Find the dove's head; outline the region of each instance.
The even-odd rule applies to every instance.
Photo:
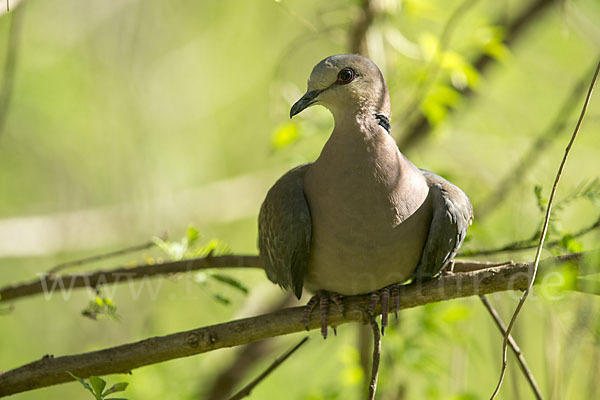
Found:
[[[315,104],[321,104],[330,110],[335,116],[347,113],[355,113],[364,112],[385,114],[389,119],[390,113],[390,102],[387,87],[383,75],[377,66],[368,58],[354,54],[335,55],[325,58],[314,67],[309,79],[307,92],[291,107],[290,118],[306,108]]]

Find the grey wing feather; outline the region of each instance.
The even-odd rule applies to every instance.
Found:
[[[310,213],[303,189],[303,177],[310,164],[304,164],[289,171],[280,178],[269,191],[260,211],[258,225],[258,245],[261,258],[268,278],[285,289],[292,290],[297,298],[301,297],[303,285],[309,259],[312,226]]]
[[[461,189],[439,176],[426,170],[422,170],[430,189],[433,211],[431,224],[420,262],[415,272],[415,278],[421,280],[431,278],[446,268],[453,259],[464,240],[468,227],[471,223],[473,218],[472,206],[468,197]]]

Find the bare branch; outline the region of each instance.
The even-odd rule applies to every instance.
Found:
[[[231,347],[304,330],[303,315],[305,309],[301,306],[277,311],[272,313],[177,333],[81,354],[54,358],[45,358],[0,374],[0,397],[66,382],[73,380],[65,371],[69,371],[83,379],[93,375],[99,376],[116,373],[126,373],[136,368],[169,360],[207,352],[227,347]],[[532,263],[507,264],[503,266],[483,269],[477,271],[445,275],[421,284],[401,286],[400,309],[406,309],[444,300],[509,290],[526,290]],[[345,316],[336,308],[331,309],[328,317],[330,325],[337,326],[350,322],[369,321],[367,313],[370,303],[370,295],[344,297]],[[314,312],[309,321],[309,329],[321,328],[320,315]],[[561,258],[553,258],[548,263],[561,262]],[[382,312],[379,306],[374,313]],[[545,262],[540,269],[546,270]],[[565,257],[568,261],[574,257]]]
[[[492,400],[496,397],[502,385],[507,366],[507,354],[508,338],[516,320],[528,296],[535,281],[543,247],[549,224],[552,207],[558,187],[568,156],[576,138],[586,113],[598,75],[600,71],[600,61],[598,61],[597,67],[590,83],[586,98],[583,105],[580,115],[559,167],[556,176],[547,206],[546,213],[540,238],[532,268],[531,278],[525,292],[521,298],[513,314],[505,334],[504,338],[502,354],[502,365],[500,377],[497,385],[491,397]]]
[[[224,255],[222,256],[213,256],[149,265],[142,265],[134,267],[124,266],[109,270],[100,270],[89,273],[78,273],[63,275],[40,274],[39,278],[20,284],[6,286],[0,289],[0,303],[18,298],[43,293],[60,282],[64,283],[71,288],[89,288],[94,289],[100,284],[123,283],[158,275],[163,275],[188,272],[201,269],[235,267],[240,268],[263,268],[257,255]]]
[[[509,343],[516,357],[520,367],[532,390],[536,399],[543,400],[543,397],[535,379],[528,366],[520,348],[510,333],[509,336]],[[478,296],[494,320],[496,325],[504,337],[506,334],[506,328],[501,318],[490,302],[484,295]]]
[[[304,344],[308,341],[309,337],[307,336],[294,346],[294,347],[290,349],[280,357],[275,360],[267,369],[251,382],[234,395],[230,400],[239,400],[246,397],[250,395],[252,390],[271,373],[279,366],[284,362],[297,350]]]

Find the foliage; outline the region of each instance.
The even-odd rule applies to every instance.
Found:
[[[93,320],[97,320],[103,317],[106,318],[117,320],[120,318],[117,312],[117,308],[115,304],[112,299],[108,297],[103,294],[101,288],[96,288],[96,294],[94,298],[90,301],[87,308],[82,311],[82,315],[89,318]]]
[[[199,230],[193,227],[188,227],[185,236],[179,241],[169,241],[154,237],[154,241],[159,248],[173,260],[177,261],[190,258],[214,256],[230,252],[229,246],[217,239],[211,239],[207,242],[203,244],[200,243],[201,237]],[[212,298],[219,303],[227,305],[231,303],[230,299],[212,287],[209,282],[215,282],[232,288],[244,295],[248,295],[248,288],[240,281],[231,275],[225,274],[214,269],[208,269],[201,272],[198,272],[193,275],[193,281],[197,284]]]
[[[67,373],[77,381],[87,390],[93,395],[96,400],[126,400],[128,399],[122,398],[110,397],[110,399],[106,396],[119,392],[124,392],[129,384],[126,382],[120,382],[115,384],[109,388],[105,390],[106,385],[106,381],[101,378],[97,376],[90,376],[87,383],[84,379],[78,377],[71,373],[72,372],[67,371]]]
[[[179,241],[169,241],[156,237],[153,239],[157,247],[163,251],[172,260],[177,261],[189,258],[200,257],[204,257],[221,254],[225,254],[230,252],[229,246],[217,239],[211,239],[204,244],[200,244],[201,236],[199,230],[191,226],[187,228],[186,235]]]

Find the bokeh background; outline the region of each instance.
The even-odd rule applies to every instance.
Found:
[[[312,66],[328,55],[358,51],[369,55],[386,74],[393,105],[393,132],[403,152],[417,165],[437,172],[461,186],[473,200],[477,220],[470,230],[464,250],[491,249],[532,237],[539,228],[547,196],[600,53],[600,3],[595,0],[543,1],[363,0],[157,1],[23,0],[6,11],[0,4],[0,286],[35,278],[59,263],[147,242],[156,236],[165,239],[161,247],[70,268],[81,271],[181,257],[180,238],[199,235],[185,256],[210,251],[256,254],[256,219],[262,199],[276,178],[293,166],[316,159],[334,124],[329,112],[316,106],[289,121],[289,106],[302,95]],[[74,354],[261,313],[281,303],[286,296],[258,270],[219,270],[233,281],[215,279],[215,271],[152,279],[153,292],[144,287],[138,295],[125,285],[100,291],[75,291],[69,296],[37,296],[0,304],[0,370],[8,370],[46,355]],[[499,372],[502,339],[478,299],[468,298],[404,311],[385,336],[378,399],[486,399],[493,392]],[[599,398],[597,379],[600,375],[600,305],[596,294],[580,293],[565,272],[563,289],[535,290],[515,328],[515,335],[545,396],[555,399]],[[304,334],[276,338],[240,356],[240,349],[228,349],[137,369],[130,376],[105,376],[109,383],[125,380],[131,384],[122,397],[133,399],[216,399],[243,385]],[[315,330],[307,344],[253,392],[252,399],[361,399],[364,384],[359,342],[365,339],[356,325],[346,325],[324,342]],[[594,224],[600,213],[600,99],[593,99],[561,184],[550,239],[560,241],[543,256],[598,248],[598,229],[580,236],[576,233]],[[15,399],[82,399],[89,395],[77,382],[17,395]],[[500,398],[525,400],[533,397],[511,354],[508,374]],[[506,321],[516,304],[517,293],[503,293],[489,297]],[[533,260],[533,251],[474,256],[481,260]],[[238,378],[223,374],[235,362]]]

